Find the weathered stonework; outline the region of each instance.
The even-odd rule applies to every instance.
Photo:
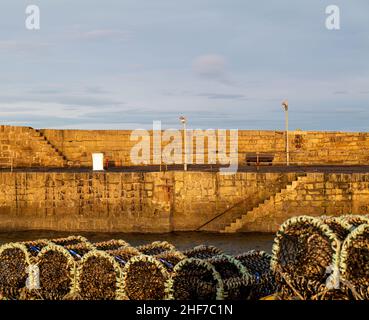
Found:
[[[146,174],[116,173],[30,173],[0,173],[0,225],[2,229],[41,229],[62,230],[135,231],[169,231],[170,199],[170,190],[167,190],[167,180],[172,178],[165,174],[151,173]]]
[[[103,152],[113,166],[125,166],[132,165],[130,154],[132,148],[137,142],[130,139],[132,131],[126,130],[59,130],[49,129],[37,130],[27,127],[0,126],[0,166],[9,166],[12,161],[15,167],[33,167],[37,166],[52,167],[70,166],[79,167],[92,167],[92,152]],[[369,164],[369,133],[331,132],[296,131],[289,134],[290,148],[290,161],[294,164]],[[246,153],[269,153],[274,155],[274,164],[285,163],[286,159],[285,148],[285,134],[281,131],[262,131],[240,130],[238,134],[238,149],[239,165],[245,164]],[[207,153],[208,149],[207,141],[204,143],[205,163],[208,163]],[[192,151],[195,162],[196,144],[194,139]],[[168,145],[169,141],[163,141],[162,146]],[[152,145],[152,132],[150,132]]]
[[[291,131],[289,135],[290,147],[290,162],[296,164],[369,164],[369,133],[341,132],[299,131]],[[131,165],[130,156],[130,151],[136,142],[130,140],[131,131],[119,130],[105,130],[100,131],[94,130],[41,130],[42,134],[69,159],[74,161],[75,165],[91,166],[91,152],[104,152],[107,157],[118,165]],[[281,131],[263,131],[241,130],[238,133],[238,143],[239,163],[244,165],[246,154],[251,152],[270,153],[274,154],[274,164],[285,163],[286,159],[285,150],[285,134]],[[206,141],[205,143],[205,155],[208,151]],[[196,143],[193,143],[193,153],[195,153]],[[207,155],[204,160],[207,161]]]
[[[164,232],[179,230],[202,230],[227,232],[246,231],[275,231],[284,220],[291,216],[303,214],[318,215],[364,214],[369,213],[369,174],[315,174],[309,173],[305,176],[295,173],[251,173],[241,172],[228,176],[213,172],[166,172],[138,173],[110,172],[104,173],[82,172],[25,172],[0,172],[0,229],[46,229],[76,231]],[[116,166],[131,165],[130,152],[135,142],[130,140],[131,131],[67,130],[37,130],[27,127],[0,126],[0,166],[4,168],[15,167],[90,167],[92,152],[102,152]],[[290,131],[291,164],[369,164],[369,133],[319,132]],[[239,162],[243,165],[246,153],[253,152],[274,153],[274,164],[285,162],[285,137],[282,131],[238,131]]]
[[[369,174],[337,174],[309,173],[304,177],[300,177],[289,186],[246,213],[231,224],[221,231],[226,232],[253,231],[266,232],[275,232],[282,222],[291,217],[298,215],[318,216],[322,215],[337,216],[347,214],[369,214]]]
[[[63,167],[67,164],[66,159],[59,151],[56,147],[51,144],[48,140],[37,131],[32,128],[28,127],[0,126],[0,167],[4,167],[8,168],[12,166],[15,167]]]
[[[274,232],[283,221],[291,216],[304,214],[313,215],[369,214],[369,174],[324,174],[310,173],[305,176],[292,173],[239,173],[229,176],[202,172],[112,173],[69,173],[1,172],[0,177],[0,229],[12,230],[44,229],[66,231],[165,232],[181,230],[195,230],[209,220],[225,211],[223,216],[202,228],[203,230],[235,232],[246,231]]]

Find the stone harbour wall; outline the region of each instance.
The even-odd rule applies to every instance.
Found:
[[[0,126],[0,167],[7,168],[12,167],[64,167],[66,164],[66,160],[59,150],[54,147],[49,141],[37,131],[32,128],[28,127],[4,126]]]
[[[92,152],[102,152],[109,161],[111,166],[126,166],[133,165],[130,155],[132,149],[139,141],[131,140],[131,131],[127,130],[68,130],[42,129],[38,130],[28,127],[0,126],[0,167],[52,167],[92,167]],[[291,131],[289,135],[290,155],[291,164],[304,165],[330,164],[343,165],[369,165],[369,133],[304,131]],[[239,165],[245,164],[246,155],[251,153],[272,154],[274,158],[273,164],[282,164],[286,163],[285,142],[285,133],[281,131],[263,131],[241,130],[238,133],[238,155]],[[150,130],[150,163],[153,163],[153,134]],[[208,139],[204,140],[204,156],[205,164],[208,163]],[[193,160],[196,161],[196,139],[193,137],[191,152]],[[183,151],[183,134],[182,139],[171,145]],[[229,152],[229,144],[236,140],[231,138],[228,130],[227,135],[227,152]],[[171,142],[163,140],[161,147],[163,148]],[[214,150],[216,155],[219,150]]]
[[[308,165],[315,164],[369,164],[369,133],[349,132],[298,131],[291,131],[289,134],[290,156],[291,163]],[[49,130],[39,130],[49,141],[77,166],[92,166],[91,153],[96,152],[102,152],[116,165],[131,165],[130,152],[132,148],[137,142],[130,140],[131,131],[125,130]],[[238,130],[238,156],[240,164],[244,164],[246,154],[256,152],[274,154],[274,164],[285,163],[286,159],[285,148],[285,135],[284,131]],[[192,158],[196,160],[196,140],[193,138]],[[204,150],[206,164],[207,162],[208,144],[206,138]],[[230,140],[228,131],[227,142],[229,147]],[[162,142],[163,147],[170,142]],[[151,131],[151,149],[153,143]]]
[[[283,221],[291,216],[304,214],[315,215],[369,214],[369,174],[324,174],[310,173],[306,175],[291,173],[238,173],[234,175],[222,175],[218,173],[192,172],[120,173],[76,173],[0,172],[0,230],[37,230],[127,232],[152,232],[189,231],[196,230],[209,220],[223,213],[219,218],[204,226],[201,230],[231,232],[245,231],[274,232]]]
[[[369,214],[369,174],[337,174],[309,173],[304,177],[300,177],[289,187],[274,195],[266,201],[243,215],[232,227],[228,227],[228,232],[240,232],[250,231],[269,232],[277,230],[280,224],[288,218],[298,215],[318,216],[322,215],[335,216],[350,214],[358,214],[362,215]]]

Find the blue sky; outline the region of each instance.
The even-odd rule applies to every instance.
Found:
[[[320,130],[368,131],[369,119],[369,2],[365,0],[306,0],[302,1],[284,0],[154,0],[41,0],[2,0],[0,4],[0,118],[2,124],[27,125],[39,128],[121,129],[149,128],[154,120],[161,120],[164,127],[178,127],[178,115],[184,114],[188,117],[190,126],[196,128],[283,129],[284,116],[280,103],[287,97],[290,103],[290,129]],[[25,29],[25,7],[30,4],[39,5],[41,13],[41,28],[38,32]],[[325,28],[325,7],[333,3],[341,8],[341,30],[330,31]]]

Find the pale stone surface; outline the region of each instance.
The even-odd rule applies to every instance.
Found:
[[[222,230],[224,232],[253,231],[263,232],[276,231],[281,223],[290,217],[298,215],[309,215],[313,216],[324,215],[331,215],[336,216],[346,214],[369,214],[369,174],[337,174],[309,173],[304,177],[298,177],[297,183],[293,183],[291,187],[285,189],[271,197],[270,199],[251,210]]]
[[[131,131],[127,130],[61,130],[47,129],[37,130],[27,127],[0,126],[0,166],[8,165],[12,158],[16,167],[28,167],[35,166],[58,167],[66,165],[92,167],[92,153],[101,152],[114,166],[132,165],[130,154],[132,147],[138,142],[130,140]],[[289,135],[290,147],[290,162],[296,164],[369,164],[369,133],[339,132],[291,131]],[[251,131],[241,130],[238,134],[238,151],[239,163],[243,165],[247,153],[253,153],[257,152],[274,154],[274,164],[285,163],[286,159],[285,150],[285,134],[281,131]],[[204,147],[205,157],[205,164],[208,160],[208,145],[206,140]],[[196,142],[194,140],[192,154],[195,155]],[[162,146],[168,145],[169,141],[163,141]]]
[[[291,131],[289,135],[290,147],[290,163],[301,164],[369,164],[369,133],[341,132],[297,131]],[[131,131],[125,130],[98,131],[86,130],[48,130],[40,130],[47,139],[51,142],[69,159],[75,161],[75,165],[90,166],[91,162],[90,156],[91,152],[104,152],[108,158],[117,164],[131,165],[130,151],[135,142],[130,140]],[[244,164],[246,154],[251,152],[270,153],[275,154],[274,163],[285,163],[286,159],[285,150],[285,134],[281,131],[262,131],[240,130],[238,136],[239,162]],[[205,143],[205,161],[207,161],[207,143]],[[193,153],[195,153],[196,142],[193,146]],[[164,146],[169,142],[163,142]]]
[[[292,216],[301,214],[318,215],[365,214],[369,213],[369,174],[337,174],[310,173],[304,177],[295,173],[239,173],[229,176],[206,172],[111,173],[71,173],[1,172],[0,177],[0,229],[33,229],[119,231],[165,232],[176,230],[195,230],[215,216],[221,215],[201,230],[234,232],[239,231],[275,231],[284,220]],[[40,167],[91,166],[91,153],[102,152],[115,166],[130,165],[130,149],[136,143],[130,140],[131,130],[37,130],[27,127],[0,126],[0,167],[9,167],[12,161],[14,167]],[[369,164],[369,133],[327,132],[313,132],[297,131],[290,132],[291,162],[303,164]],[[248,152],[274,153],[274,163],[285,162],[284,145],[285,134],[281,131],[239,131],[239,159],[242,164]]]
[[[369,214],[369,174],[323,174],[310,173],[305,176],[289,173],[238,173],[231,178],[217,173],[193,172],[123,173],[69,173],[1,172],[0,177],[0,229],[48,229],[64,231],[166,232],[180,230],[194,230],[217,215],[225,214],[202,229],[204,230],[234,232],[245,231],[274,232],[283,221],[290,217],[303,214],[316,216],[320,215]]]

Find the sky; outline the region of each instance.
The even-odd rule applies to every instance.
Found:
[[[284,114],[280,103],[286,98],[289,102],[290,129],[313,130],[368,131],[369,125],[369,0],[323,0],[118,0],[0,0],[0,123],[4,125],[25,125],[37,128],[122,129],[150,128],[153,121],[162,121],[163,127],[174,128],[181,126],[177,117],[183,114],[188,118],[188,126],[194,128],[255,129],[282,130],[284,126]],[[26,6],[33,4],[40,7],[40,30],[29,30],[25,28]],[[340,30],[327,30],[325,7],[333,4],[340,8]]]

